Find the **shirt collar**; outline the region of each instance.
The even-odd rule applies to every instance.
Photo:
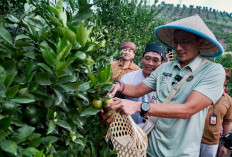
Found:
[[[184,67],[182,68],[189,68],[191,71],[195,71],[196,70],[203,59],[199,54],[194,60]],[[177,68],[181,69],[181,66],[178,60],[174,61],[173,65],[174,63],[174,67],[179,67]]]
[[[135,69],[133,67],[133,62],[132,60],[128,67],[128,69],[133,69],[131,70]],[[118,62],[118,66],[123,66],[123,62],[121,58]]]

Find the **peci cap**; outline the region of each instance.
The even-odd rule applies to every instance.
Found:
[[[168,47],[172,49],[174,49],[172,42],[174,38],[174,31],[177,29],[183,30],[194,34],[206,39],[206,42],[200,51],[201,56],[204,57],[217,57],[221,56],[223,52],[223,48],[222,46],[217,40],[215,36],[210,30],[198,14],[192,16],[178,20],[162,26],[157,27],[154,31],[154,34],[157,39],[163,44]]]
[[[144,51],[142,56],[143,56],[147,53],[145,52],[153,52],[157,53],[161,55],[162,61],[166,58],[165,57],[166,53],[165,50],[160,44],[156,43],[147,43]]]
[[[124,48],[129,48],[133,49],[134,53],[136,53],[136,44],[132,42],[128,41],[123,42],[120,46],[120,50]]]

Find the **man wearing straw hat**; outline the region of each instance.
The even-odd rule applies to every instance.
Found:
[[[110,104],[108,104],[107,109],[111,109],[121,113],[122,114],[130,115],[138,112],[142,115],[146,114],[149,115],[159,117],[155,127],[153,129],[149,135],[147,154],[153,157],[195,157],[199,156],[201,139],[208,108],[209,105],[215,104],[222,94],[225,74],[223,67],[219,64],[214,63],[207,61],[206,63],[204,58],[209,57],[219,57],[223,53],[223,49],[213,34],[198,15],[194,15],[156,28],[154,32],[156,38],[163,44],[176,51],[178,61],[172,61],[165,63],[160,66],[148,77],[141,83],[136,86],[127,85],[122,83],[113,84],[111,94],[114,95],[118,91],[128,96],[135,97],[139,97],[152,91],[156,91],[157,97],[157,104],[146,103],[136,102],[128,100],[116,98],[113,98],[114,102]],[[109,123],[113,121],[112,114],[108,111],[102,118]],[[174,95],[167,97],[175,88],[175,86],[179,86],[179,90]],[[182,85],[180,88],[180,81]]]

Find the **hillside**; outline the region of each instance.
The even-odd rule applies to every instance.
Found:
[[[167,22],[173,21],[196,14],[199,14],[211,30],[212,30],[219,41],[223,46],[226,51],[232,51],[232,13],[223,12],[216,10],[212,8],[196,6],[190,5],[192,6],[186,7],[184,4],[181,8],[180,5],[175,6],[172,4],[166,4],[162,1],[161,5],[154,6],[157,7],[162,10],[161,11],[159,15],[161,18],[165,18]]]

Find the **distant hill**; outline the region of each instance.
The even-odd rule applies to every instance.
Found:
[[[161,18],[165,18],[167,22],[175,21],[176,20],[196,14],[200,14],[198,15],[204,20],[207,25],[214,33],[216,37],[223,46],[226,51],[228,51],[232,52],[232,13],[230,13],[219,11],[215,9],[206,7],[196,6],[191,5],[188,7],[184,5],[181,8],[180,5],[175,6],[172,4],[166,4],[163,1],[160,5],[154,6],[157,7],[162,10],[161,11],[159,15]]]

